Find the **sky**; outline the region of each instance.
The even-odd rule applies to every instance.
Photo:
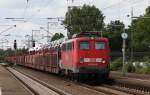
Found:
[[[126,27],[130,25],[131,19],[131,18],[126,16],[131,14],[131,9],[133,9],[133,15],[136,16],[142,15],[145,13],[145,9],[150,5],[150,0],[74,0],[74,2],[71,2],[71,0],[68,0],[69,2],[66,0],[0,0],[0,48],[13,47],[13,41],[16,39],[18,43],[18,47],[21,48],[27,45],[27,40],[31,38],[32,33],[34,34],[33,38],[37,40],[38,45],[46,43],[47,39],[46,37],[47,35],[47,22],[51,22],[49,25],[49,30],[51,34],[55,34],[56,32],[65,34],[66,36],[66,31],[62,25],[60,25],[61,22],[56,19],[51,20],[45,19],[49,17],[56,18],[64,18],[67,11],[67,7],[70,6],[82,6],[83,4],[94,5],[101,10],[103,14],[105,17],[105,22],[106,24],[110,22],[112,20],[120,20],[125,23]],[[25,18],[23,19],[13,19],[15,20],[9,19],[5,19],[8,18]],[[15,25],[17,26],[15,28],[14,24]],[[39,28],[42,27],[44,28]]]

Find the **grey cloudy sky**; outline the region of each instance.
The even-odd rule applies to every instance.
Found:
[[[146,7],[150,5],[150,1],[148,0],[74,0],[74,3],[69,2],[68,4],[67,0],[28,0],[29,1],[27,5],[27,0],[4,0],[0,0],[0,33],[4,31],[5,32],[0,35],[0,39],[5,39],[9,41],[10,42],[4,45],[12,45],[13,40],[16,39],[18,40],[19,46],[23,46],[24,45],[25,35],[31,35],[32,30],[38,29],[39,30],[41,26],[46,28],[47,19],[40,19],[38,18],[57,17],[64,17],[67,10],[67,6],[71,5],[76,6],[81,6],[84,4],[94,5],[100,9],[104,15],[105,17],[105,23],[109,23],[112,20],[119,20],[123,21],[126,25],[129,25],[131,20],[127,15],[129,15],[131,12],[131,8],[133,8],[134,14],[134,16],[138,16],[144,14],[145,10]],[[66,35],[66,30],[63,29],[63,26],[52,24],[50,28],[51,33],[60,32]],[[17,21],[7,20],[3,18],[25,18],[27,22],[19,21]],[[2,26],[4,25],[18,25],[16,26],[18,27],[9,29],[9,28],[13,26]],[[41,32],[39,34],[44,36],[47,33],[43,30],[41,30]],[[2,45],[0,41],[0,48],[2,48]],[[57,27],[57,29],[53,29],[56,27]],[[9,33],[9,36],[5,36],[8,35]],[[37,33],[35,33],[36,36]]]

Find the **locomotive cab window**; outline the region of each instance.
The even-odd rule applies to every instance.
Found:
[[[90,48],[90,44],[87,40],[86,42],[80,42],[80,49],[83,50],[89,50]]]
[[[66,52],[69,51],[71,51],[73,48],[72,44],[74,43],[67,43],[62,46],[62,50]]]
[[[95,49],[98,50],[105,49],[105,43],[103,42],[95,42]]]

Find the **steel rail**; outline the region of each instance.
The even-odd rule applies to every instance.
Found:
[[[20,72],[16,70],[9,67],[6,68],[16,77],[26,85],[34,94],[35,95],[45,95],[45,94],[40,93],[42,92],[47,94],[46,95],[70,95],[72,95],[67,93],[63,91],[62,91],[59,89],[51,85],[46,84],[46,83],[39,80],[26,74]],[[23,80],[22,81],[22,77],[21,79],[22,75],[28,78],[29,80],[30,78],[29,82],[30,80],[30,83],[35,82],[37,83],[32,83],[35,84],[42,85],[38,87],[40,88],[43,88],[44,86],[45,91],[36,91],[35,88],[31,87],[32,84],[31,84],[30,85]]]

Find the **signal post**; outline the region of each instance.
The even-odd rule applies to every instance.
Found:
[[[17,57],[16,59],[17,55],[16,56],[17,52],[17,42],[18,41],[14,40],[14,44],[15,56],[15,64],[13,65],[16,65],[17,61]]]

